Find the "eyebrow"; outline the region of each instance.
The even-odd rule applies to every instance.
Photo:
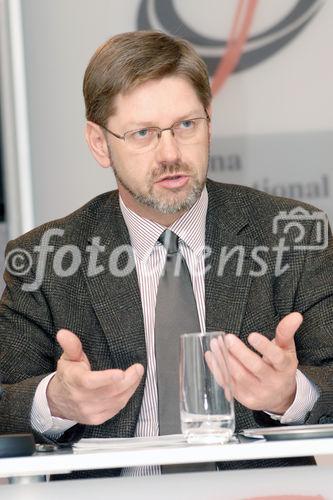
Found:
[[[152,121],[144,121],[140,122],[131,122],[126,126],[127,130],[133,130],[138,128],[153,127],[157,127],[156,123]],[[193,117],[198,117],[202,114],[206,114],[204,110],[200,110],[196,109],[195,110],[191,110],[180,116],[179,118],[175,119],[173,123],[175,123],[181,121],[190,117],[195,118]]]

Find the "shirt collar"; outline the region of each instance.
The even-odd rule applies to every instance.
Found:
[[[169,227],[170,230],[174,231],[185,244],[188,245],[193,252],[198,255],[202,252],[205,246],[205,227],[208,202],[208,194],[205,186],[200,197],[192,207]],[[167,227],[140,216],[125,205],[119,194],[120,207],[127,227],[129,232],[131,243],[138,257],[142,260],[147,259],[151,253],[159,237]]]

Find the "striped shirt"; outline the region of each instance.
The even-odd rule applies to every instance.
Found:
[[[135,433],[136,436],[155,436],[159,435],[158,412],[158,401],[154,334],[156,297],[159,280],[166,260],[166,248],[157,240],[166,228],[159,224],[141,217],[126,207],[120,198],[120,207],[128,229],[133,250],[142,302],[147,356],[147,368],[146,381],[140,414],[138,420]],[[208,202],[208,195],[205,187],[200,197],[193,207],[169,227],[179,238],[179,249],[187,264],[192,280],[194,295],[196,300],[201,331],[205,331],[205,298],[204,277],[205,225]],[[124,468],[121,475],[143,475],[160,473],[160,466],[148,466],[146,467]]]

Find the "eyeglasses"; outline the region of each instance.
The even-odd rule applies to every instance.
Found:
[[[156,148],[163,132],[169,129],[176,141],[182,144],[195,144],[200,137],[204,129],[205,124],[209,122],[210,118],[206,110],[206,117],[201,117],[191,118],[175,122],[171,127],[161,129],[158,127],[147,127],[140,129],[125,132],[122,136],[113,132],[104,126],[100,125],[102,128],[115,137],[124,141],[127,147],[133,151],[140,152],[145,152]]]

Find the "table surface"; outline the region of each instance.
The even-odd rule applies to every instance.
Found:
[[[331,467],[310,467],[289,467],[278,469],[256,469],[248,470],[179,474],[174,474],[159,476],[79,480],[59,481],[48,483],[35,483],[24,485],[12,485],[0,486],[0,496],[2,500],[64,500],[76,498],[83,500],[90,500],[95,498],[99,500],[118,498],[124,500],[168,500],[172,499],[191,500],[256,500],[281,500],[294,499],[333,500],[333,476]]]
[[[63,473],[78,470],[85,470],[159,464],[169,464],[196,463],[212,461],[247,460],[265,458],[292,457],[314,455],[333,455],[333,438],[321,438],[323,439],[289,440],[270,442],[262,440],[243,443],[229,443],[222,445],[190,445],[186,443],[173,446],[158,446],[142,448],[124,449],[118,447],[112,450],[88,451],[77,453],[68,452],[39,453],[29,457],[0,458],[0,477],[26,476]]]

